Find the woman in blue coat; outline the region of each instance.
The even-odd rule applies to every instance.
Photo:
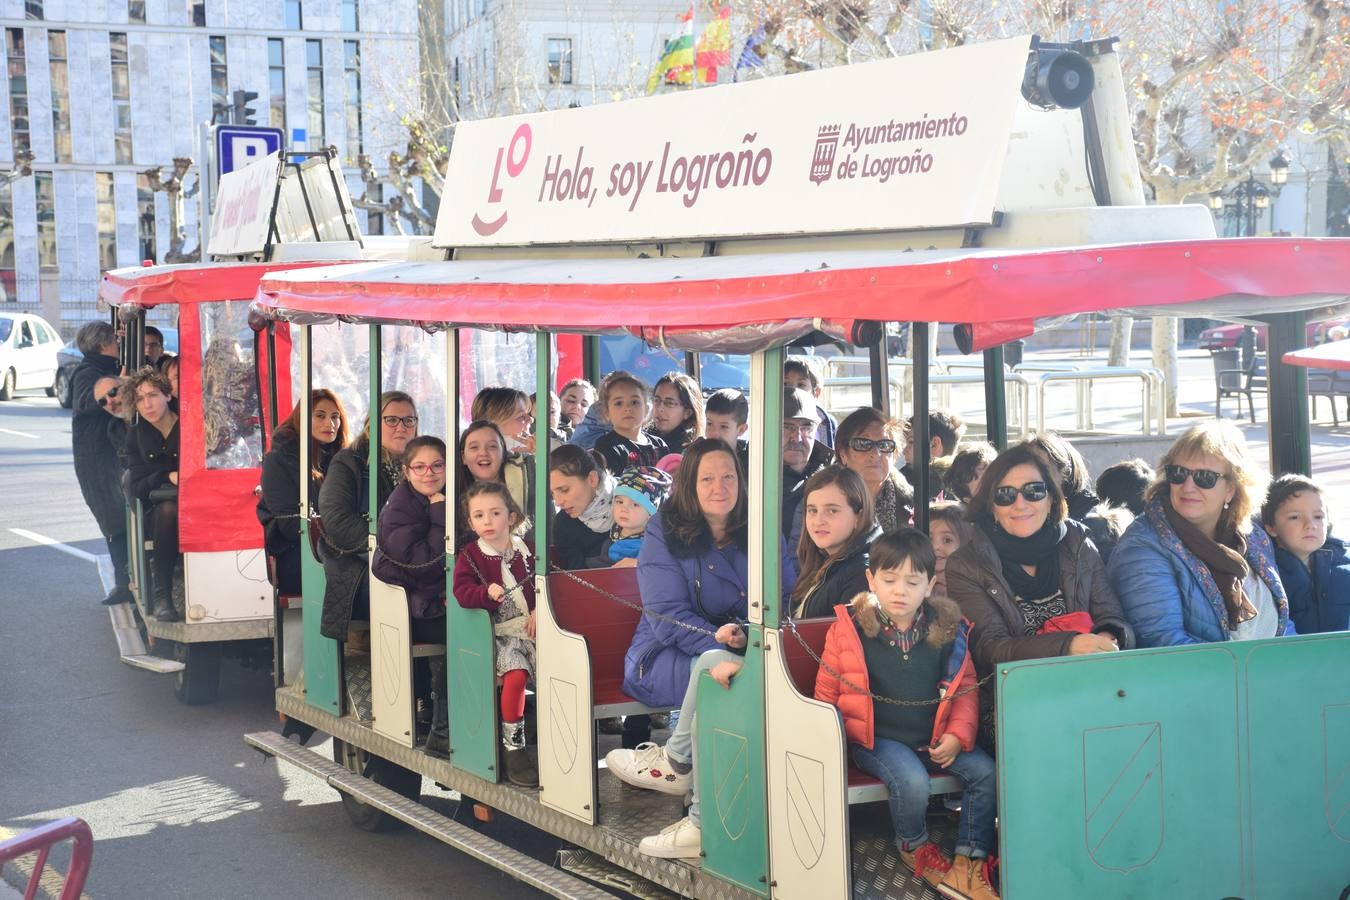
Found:
[[[624,693],[653,708],[671,708],[680,705],[689,682],[691,661],[723,644],[712,637],[722,626],[748,620],[748,517],[743,475],[735,455],[723,442],[700,438],[689,445],[677,470],[669,499],[649,521],[638,559],[638,581],[644,609],[656,615],[643,615],[625,659]],[[795,570],[784,544],[781,551],[782,595],[786,599],[795,583]]]
[[[1271,541],[1262,528],[1253,528],[1255,478],[1242,436],[1230,422],[1197,424],[1182,435],[1162,459],[1158,476],[1147,492],[1147,508],[1123,534],[1111,557],[1107,573],[1141,647],[1147,647],[1266,638],[1293,633],[1286,596],[1275,561]]]

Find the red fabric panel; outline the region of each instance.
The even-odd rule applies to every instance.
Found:
[[[163,304],[188,304],[226,300],[239,300],[253,297],[261,277],[269,271],[289,270],[336,264],[332,261],[293,261],[272,263],[226,263],[171,265],[119,269],[105,272],[100,286],[99,297],[111,305],[134,304],[148,307]]]
[[[449,284],[418,284],[414,279],[306,282],[263,278],[258,299],[265,305],[337,315],[377,316],[390,320],[437,321],[578,330],[616,326],[663,327],[673,332],[809,317],[837,320],[924,321],[938,314],[943,322],[992,322],[1142,306],[1170,306],[1235,295],[1258,297],[1340,296],[1350,292],[1350,240],[1330,238],[1257,238],[1167,242],[1042,251],[1014,251],[906,265],[829,269],[732,278],[611,284],[572,281],[542,284],[508,284],[488,280]]]
[[[560,393],[564,384],[573,379],[584,377],[583,366],[583,336],[574,334],[556,335],[556,343],[558,362],[555,375],[554,391]]]
[[[180,407],[179,540],[183,552],[203,552],[254,549],[263,547],[262,529],[256,517],[256,498],[253,492],[260,480],[261,469],[207,470],[205,466],[201,360],[202,356],[199,311],[196,305],[181,307],[179,318],[180,358]]]

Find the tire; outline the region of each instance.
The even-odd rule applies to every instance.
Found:
[[[0,382],[0,401],[8,401],[13,399],[16,385],[16,373],[11,369],[6,371],[2,382]]]
[[[73,406],[72,386],[69,377],[64,370],[58,370],[55,380],[51,395],[56,397],[61,407],[69,410]]]
[[[221,645],[218,641],[175,644],[175,659],[185,664],[184,668],[176,674],[175,695],[180,702],[188,706],[207,705],[218,700],[221,671]]]
[[[361,749],[334,738],[332,743],[334,761],[350,771],[360,775],[409,799],[415,800],[420,797],[422,776],[377,756],[372,755]],[[338,791],[344,810],[351,821],[358,829],[369,832],[388,832],[402,827],[402,822],[377,808],[363,802],[343,791]]]

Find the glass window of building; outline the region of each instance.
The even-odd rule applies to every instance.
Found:
[[[139,245],[139,257],[141,261],[149,260],[153,262],[158,262],[156,237],[157,221],[155,195],[148,177],[143,174],[137,176],[138,239]]]
[[[54,183],[52,173],[35,173],[35,200],[39,264],[43,269],[55,269],[58,263],[56,236]]]
[[[53,128],[53,141],[55,162],[72,162],[72,146],[69,104],[70,100],[66,31],[53,30],[48,32],[51,90],[51,104]]]
[[[273,38],[268,40],[269,82],[269,125],[286,130],[286,84],[284,48],[282,39]]]
[[[188,0],[188,19],[190,25],[198,27],[206,27],[206,4],[205,0]]]
[[[362,107],[359,41],[347,40],[344,44],[344,73],[346,85],[346,164],[355,165],[357,156],[363,152],[362,123]]]
[[[302,4],[301,0],[284,0],[284,24],[286,29],[291,30],[303,30],[303,17]]]
[[[228,122],[230,119],[231,101],[228,83],[227,48],[226,36],[214,35],[209,37],[210,75],[213,121]]]
[[[342,0],[341,5],[342,29],[349,32],[359,32],[360,26],[359,5],[358,0]]]
[[[318,40],[306,40],[306,55],[308,98],[307,142],[310,150],[316,150],[326,145],[324,130],[324,83],[322,63],[322,42]]]
[[[549,38],[548,43],[548,80],[550,84],[571,84],[573,80],[572,69],[572,42],[570,38]]]
[[[43,0],[25,0],[25,18],[29,20],[42,21],[44,18]]]
[[[146,17],[145,0],[128,0],[128,22],[131,24],[146,24]]]
[[[101,271],[106,271],[117,267],[116,216],[114,178],[112,172],[96,172],[95,178],[96,215],[98,234],[99,266]]]
[[[114,125],[115,163],[120,164],[131,164],[133,159],[128,42],[127,33],[110,33],[110,56]]]
[[[12,146],[14,155],[31,152],[31,129],[29,115],[24,32],[22,28],[6,28],[6,46],[11,122]]]
[[[14,222],[12,188],[8,181],[2,181],[0,185],[0,301],[12,302],[17,300],[17,290],[14,239]]]

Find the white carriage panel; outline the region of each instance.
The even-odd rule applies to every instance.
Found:
[[[561,628],[551,613],[546,577],[536,578],[537,708],[538,766],[541,788],[541,803],[588,824],[596,823],[596,777],[592,699],[591,667],[585,639]]]
[[[232,622],[271,618],[273,611],[273,589],[268,579],[264,550],[258,549],[184,553],[184,565],[186,596],[186,623],[191,624],[208,622]]]
[[[297,608],[282,610],[284,639],[282,651],[284,678],[284,684],[295,684],[299,682],[303,669],[303,618],[301,609]]]
[[[784,639],[776,629],[765,631],[766,652],[765,677],[766,711],[767,785],[769,816],[769,852],[774,898],[813,900],[849,895],[850,863],[846,786],[848,753],[836,707],[803,696],[796,690],[781,649]]]
[[[405,590],[372,576],[369,580],[370,590],[371,699],[374,731],[406,747],[413,748],[415,741],[413,719],[414,694],[412,684],[410,618]]]

